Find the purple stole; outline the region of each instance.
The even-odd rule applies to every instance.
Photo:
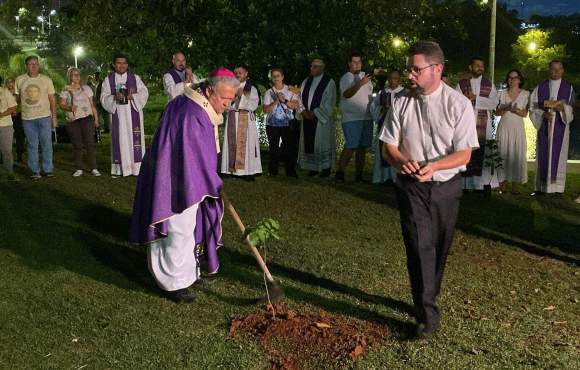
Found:
[[[483,171],[485,156],[486,137],[488,121],[488,114],[487,110],[476,110],[476,127],[479,145],[479,148],[472,151],[471,160],[467,165],[467,169],[462,175],[467,177],[476,176],[481,176]],[[483,78],[482,77],[479,96],[485,97],[489,97],[493,86],[490,80]],[[470,79],[463,79],[459,81],[460,90],[465,94],[471,89]],[[472,102],[473,106],[475,106],[475,102]]]
[[[308,77],[301,95],[302,103],[306,110],[312,111],[320,106],[323,94],[331,78],[325,74],[321,79],[314,93],[310,106],[308,105],[309,93],[313,80],[312,76]],[[317,124],[318,119],[315,117],[313,120],[303,118],[302,125],[304,140],[304,152],[310,154],[314,153],[314,148]]]
[[[134,161],[137,163],[142,162],[143,152],[141,145],[141,125],[139,112],[132,106],[131,102],[128,102],[131,109],[131,121],[133,137],[133,149]],[[112,115],[111,130],[112,158],[114,164],[121,164],[121,156],[119,140],[119,117],[117,111]],[[128,71],[127,72],[127,76],[126,85],[127,89],[135,93],[137,92],[137,87],[136,78],[134,74]],[[111,72],[108,77],[111,93],[112,95],[116,94],[115,72]]]
[[[540,179],[548,183],[549,141],[549,123],[545,118],[537,134],[537,157]],[[562,121],[560,114],[555,113],[555,117],[552,138],[551,176],[550,177],[551,183],[557,182],[557,172],[564,136],[566,124]],[[544,106],[544,102],[550,99],[550,93],[549,80],[545,80],[538,85],[538,106],[545,111],[549,111]],[[562,100],[569,102],[572,86],[568,81],[562,79],[557,96],[557,100]]]
[[[169,73],[173,79],[174,83],[176,84],[180,83],[184,81],[174,68],[172,68],[166,73]]]

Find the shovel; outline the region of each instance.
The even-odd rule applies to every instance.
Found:
[[[250,240],[248,235],[244,239],[244,243],[249,247],[253,255],[264,274],[266,282],[266,287],[267,295],[258,299],[257,303],[264,303],[269,300],[273,302],[284,298],[284,292],[281,286],[275,281],[261,255],[255,245]],[[229,199],[223,191],[221,196],[227,211],[237,225],[243,235],[246,229],[241,219]]]

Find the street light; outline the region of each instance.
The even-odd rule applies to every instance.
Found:
[[[17,22],[17,31],[19,34],[20,30],[20,25],[19,20],[20,22],[20,16],[18,15],[16,16],[15,17],[15,18]]]
[[[400,38],[396,37],[395,37],[392,42],[392,43],[395,48],[399,48],[402,44],[402,40]]]
[[[42,32],[44,35],[44,24],[45,18],[41,15],[37,17],[37,21],[41,23],[41,26]]]
[[[48,15],[48,24],[50,30],[51,28],[51,16],[55,16],[57,14],[56,9],[55,11],[54,9],[50,11]]]
[[[537,48],[537,44],[533,41],[528,44],[527,48],[530,53],[533,53]]]
[[[78,68],[78,57],[82,55],[83,51],[83,50],[82,46],[77,46],[73,49],[73,53],[75,61],[75,68]]]

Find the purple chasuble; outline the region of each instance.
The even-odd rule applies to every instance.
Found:
[[[139,112],[134,108],[130,101],[129,103],[131,110],[131,121],[133,137],[133,150],[134,162],[138,163],[142,161],[143,155],[143,151],[141,145],[141,125]],[[121,156],[119,138],[119,117],[117,111],[112,116],[111,129],[112,159],[114,164],[121,164]],[[136,78],[134,74],[128,71],[127,72],[126,88],[134,93],[137,93],[137,87]],[[108,78],[111,94],[116,94],[115,72],[109,74]]]
[[[180,75],[175,69],[176,68],[172,68],[166,73],[169,73],[173,79],[174,83],[176,84],[180,83],[184,81]]]
[[[548,122],[545,118],[537,134],[537,157],[540,179],[548,183],[549,144],[549,126]],[[560,155],[563,143],[566,124],[562,120],[560,114],[556,113],[552,136],[551,174],[550,179],[553,184],[557,181],[557,170],[560,159]],[[545,111],[549,111],[544,106],[544,101],[550,100],[550,91],[549,80],[545,80],[538,85],[538,105]],[[562,80],[561,81],[557,96],[557,100],[563,100],[569,103],[572,86],[568,81]]]
[[[470,161],[467,165],[466,171],[462,175],[466,177],[477,176],[482,176],[485,158],[485,152],[487,131],[488,119],[488,111],[479,109],[475,112],[476,116],[476,126],[478,138],[479,148],[473,150]],[[479,96],[485,97],[489,97],[493,85],[491,81],[482,77],[480,87]],[[462,92],[464,94],[471,90],[471,86],[470,79],[463,79],[459,81],[459,85]],[[475,106],[475,101],[473,101],[471,105]]]
[[[208,261],[208,269],[211,274],[219,269],[217,250],[221,243],[222,230],[221,225],[224,208],[220,195],[222,182],[217,173],[217,156],[215,144],[214,127],[208,115],[203,108],[186,96],[178,96],[167,105],[149,150],[145,154],[138,178],[128,241],[135,244],[146,244],[168,236],[168,219],[194,205],[198,204],[195,229],[196,255],[202,248]]]
[[[310,89],[314,78],[312,76],[308,77],[301,95],[302,103],[306,110],[312,111],[320,106],[323,94],[331,78],[325,74],[321,79],[314,93],[310,106],[308,104]],[[314,153],[315,138],[318,119],[315,116],[314,119],[303,119],[302,124],[304,140],[304,152],[310,154]]]

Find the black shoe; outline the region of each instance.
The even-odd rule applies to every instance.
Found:
[[[363,181],[363,177],[362,173],[357,173],[355,176],[355,182],[360,183],[364,182]]]
[[[318,171],[314,171],[312,170],[308,172],[308,176],[310,177],[314,177],[314,176],[318,175],[319,172]]]
[[[296,172],[294,171],[290,171],[292,172],[287,172],[286,175],[288,177],[298,178],[298,176]]]
[[[196,298],[195,293],[191,292],[186,288],[185,289],[181,289],[174,291],[169,291],[165,292],[167,298],[176,303],[184,303],[189,304],[194,302]]]
[[[530,194],[532,196],[543,196],[547,193],[540,191],[536,191]]]
[[[255,180],[255,176],[253,175],[247,175],[245,176],[241,176],[241,178],[245,181],[250,182],[254,182]]]
[[[416,332],[416,338],[419,339],[428,339],[434,336],[438,330],[438,326],[436,325],[431,325],[420,323],[422,324],[418,324]]]
[[[50,178],[54,177],[54,174],[52,173],[45,173],[44,176],[48,178]]]
[[[219,277],[214,274],[210,274],[212,275],[204,275],[197,279],[195,283],[201,285],[207,286],[212,285],[219,281]]]
[[[344,173],[343,171],[337,171],[335,174],[335,178],[336,182],[345,182],[345,178]]]
[[[320,174],[320,176],[321,178],[325,178],[329,177],[331,172],[330,168],[328,168],[323,170],[322,170]]]

